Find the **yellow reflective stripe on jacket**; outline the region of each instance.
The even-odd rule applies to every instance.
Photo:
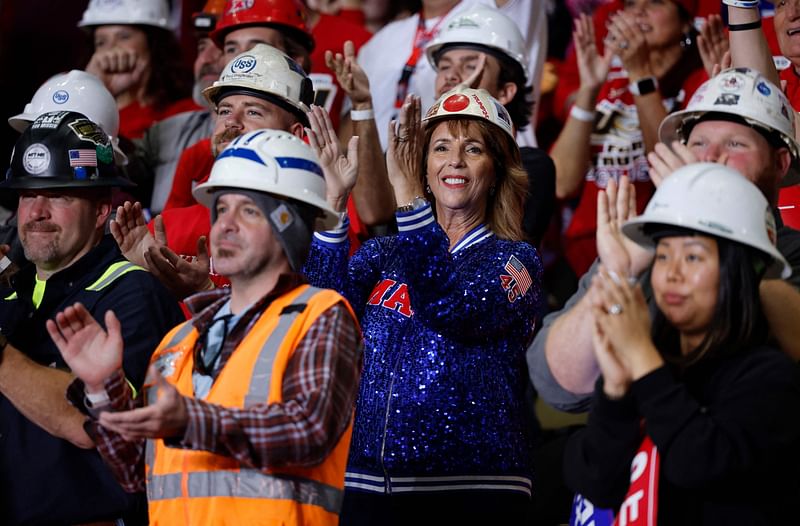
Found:
[[[183,473],[176,473],[152,476],[147,485],[148,500],[153,501],[181,498],[227,497],[254,499],[287,500],[320,507],[331,513],[338,513],[343,497],[343,491],[339,489],[317,481],[284,475],[274,475],[266,474],[254,469],[242,469],[238,471],[188,472],[187,494],[183,496],[182,485]]]
[[[8,296],[4,298],[4,300],[9,301],[18,299],[17,292],[15,291]]]
[[[145,269],[134,264],[128,261],[120,261],[109,266],[108,268],[96,281],[86,288],[87,291],[99,291],[111,284],[114,281],[125,274],[132,271],[145,271]]]

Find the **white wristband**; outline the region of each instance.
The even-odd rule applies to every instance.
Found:
[[[573,105],[570,111],[570,115],[577,120],[583,122],[594,122],[595,118],[595,111],[589,111],[579,107],[577,105]]]
[[[110,402],[108,395],[105,390],[99,393],[91,393],[85,392],[86,400],[90,403],[92,407],[96,407],[104,405]]]
[[[759,4],[759,0],[722,0],[723,3],[729,6],[748,9],[758,8]]]
[[[354,109],[350,111],[350,116],[352,121],[363,121],[370,120],[374,119],[374,113],[373,109],[357,110]]]

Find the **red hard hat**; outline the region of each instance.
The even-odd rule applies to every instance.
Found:
[[[314,40],[306,24],[305,13],[301,3],[295,0],[227,0],[224,12],[210,36],[219,47],[223,48],[225,36],[233,30],[249,26],[272,26],[291,35],[310,52],[314,50]]]

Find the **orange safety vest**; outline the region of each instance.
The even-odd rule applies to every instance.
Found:
[[[344,489],[344,477],[353,419],[328,457],[319,465],[308,468],[298,467],[275,470],[259,470],[241,464],[233,458],[204,451],[167,447],[161,439],[146,441],[146,470],[150,523],[156,526],[195,525],[337,525]],[[204,401],[232,408],[245,408],[260,404],[282,403],[282,383],[287,364],[299,342],[322,313],[339,302],[344,302],[355,322],[355,316],[346,301],[336,292],[303,285],[279,297],[268,307],[234,351],[214,382]],[[167,334],[151,360],[165,378],[185,396],[193,396],[193,351],[198,333],[189,320]],[[146,385],[149,398],[155,395],[155,385]]]

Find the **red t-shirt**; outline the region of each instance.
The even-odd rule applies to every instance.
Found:
[[[654,187],[649,177],[643,137],[638,122],[638,115],[633,96],[628,90],[629,81],[626,72],[620,68],[613,68],[598,97],[596,108],[599,117],[591,137],[592,167],[587,171],[580,193],[580,200],[564,235],[566,259],[578,276],[583,275],[589,268],[597,256],[595,237],[596,227],[596,201],[599,190],[605,188],[609,179],[613,177],[617,182],[621,176],[627,175],[635,185],[637,196],[637,210],[640,214],[654,191]],[[677,97],[664,100],[667,107],[678,109],[684,106],[699,85],[706,80],[705,72],[699,68],[689,75]]]
[[[195,111],[201,108],[190,98],[185,98],[169,104],[160,109],[150,106],[142,106],[136,101],[119,110],[120,123],[119,134],[129,139],[136,139],[141,138],[146,130],[154,123],[176,114],[189,111]]]
[[[783,221],[785,225],[794,229],[800,230],[800,185],[795,185],[790,187],[782,188],[779,194],[778,207]]]
[[[311,31],[316,43],[315,49],[311,55],[312,65],[310,75],[314,84],[315,94],[315,104],[324,107],[330,114],[334,128],[338,130],[342,107],[345,95],[335,78],[335,73],[325,65],[324,55],[326,50],[330,50],[335,53],[342,53],[345,41],[352,40],[357,54],[361,46],[368,41],[372,35],[362,26],[340,17],[322,14]]]
[[[207,180],[210,175],[214,160],[211,150],[211,138],[205,138],[184,150],[179,158],[169,196],[164,206],[165,211],[172,208],[187,207],[197,203],[192,195],[193,188],[198,184]]]

